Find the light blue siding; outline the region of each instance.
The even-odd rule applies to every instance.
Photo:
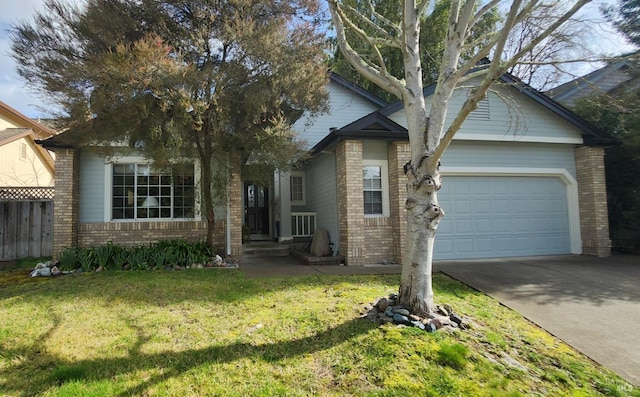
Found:
[[[317,157],[305,167],[305,187],[307,195],[306,206],[309,211],[313,211],[317,213],[317,227],[324,227],[329,231],[331,242],[334,242],[334,252],[338,247],[337,191],[336,178],[336,167],[335,154],[331,153],[323,153]]]
[[[564,184],[559,178],[549,177],[459,177],[448,177],[439,193],[439,201],[446,214],[440,223],[436,237],[435,256],[436,260],[541,255],[568,254],[571,250],[566,192]]]
[[[525,142],[529,141],[542,142],[562,142],[568,140],[581,141],[581,132],[577,128],[526,96],[509,87],[496,85],[493,92],[487,93],[488,109],[482,108],[471,114],[454,137],[454,140],[471,139],[475,137],[480,140],[493,140],[509,142]],[[452,122],[467,96],[467,90],[462,89],[455,92],[450,101],[450,106],[447,115],[447,125]],[[395,122],[406,127],[406,116],[403,109],[389,116]],[[425,99],[430,109],[431,97]]]
[[[85,151],[81,153],[80,160],[79,211],[79,223],[104,222],[105,193],[105,162],[103,156],[99,156],[89,152]]]
[[[329,134],[331,127],[340,128],[378,109],[379,107],[356,93],[341,86],[336,83],[332,82],[326,87],[329,92],[329,111],[312,119],[304,116],[294,124],[294,129],[298,134],[299,138],[305,140],[310,148],[316,144]]]

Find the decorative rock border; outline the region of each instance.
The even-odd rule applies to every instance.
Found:
[[[366,305],[364,308],[366,312],[363,317],[375,323],[382,324],[392,323],[401,326],[406,326],[415,327],[428,332],[434,332],[441,329],[446,330],[467,329],[470,325],[470,321],[456,314],[451,306],[447,304],[437,306],[437,312],[426,317],[421,317],[410,313],[410,311],[401,305],[396,305],[398,294],[390,294],[389,297],[380,298],[376,303]]]

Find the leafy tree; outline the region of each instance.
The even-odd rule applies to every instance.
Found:
[[[637,83],[638,73],[637,69],[631,68],[629,72],[635,74],[635,78],[628,82],[624,86],[612,93],[594,95],[577,100],[574,106],[574,111],[586,120],[618,140],[618,144],[607,148],[605,160],[605,168],[608,198],[608,205],[610,229],[614,243],[628,248],[640,249],[640,181],[637,177],[640,173],[640,90]]]
[[[435,309],[431,277],[433,253],[436,231],[444,213],[438,202],[437,193],[442,185],[439,169],[441,157],[466,119],[497,80],[531,50],[541,43],[590,1],[580,0],[561,2],[541,2],[537,0],[490,1],[462,0],[450,0],[446,34],[441,44],[442,53],[438,69],[437,83],[428,110],[423,94],[424,82],[423,57],[426,50],[421,44],[422,15],[434,12],[433,2],[428,0],[406,0],[400,5],[401,12],[385,17],[378,14],[373,6],[356,9],[341,0],[328,0],[338,43],[344,56],[360,74],[394,96],[402,100],[407,120],[411,158],[404,168],[407,178],[408,196],[405,206],[408,210],[407,223],[407,235],[398,301],[416,314],[425,315]],[[505,48],[510,37],[535,11],[546,8],[549,19],[543,29],[523,43],[519,51],[506,57]],[[466,100],[452,121],[448,122],[449,101],[459,85],[474,78],[480,81],[470,89]],[[487,33],[479,43],[473,31],[484,16],[497,8],[502,10],[505,16],[499,27]],[[385,47],[394,48],[402,54],[403,66],[401,74],[394,74],[381,55]],[[371,47],[372,51],[361,53],[354,36]],[[473,56],[463,56],[473,49]],[[480,62],[489,57],[490,62]]]
[[[611,21],[619,32],[624,35],[628,42],[640,48],[640,0],[618,0],[616,5],[605,7],[603,10],[608,20]]]
[[[420,32],[421,60],[423,67],[424,85],[430,85],[437,80],[440,62],[444,49],[443,45],[446,34],[451,0],[436,0],[431,13],[420,15]],[[342,54],[336,39],[332,39],[334,50],[330,65],[331,69],[341,76],[356,83],[373,94],[390,102],[398,99],[391,94],[364,77],[354,68]],[[352,32],[346,32],[354,48],[360,54],[371,62],[375,62],[376,51],[380,52],[380,57],[384,60],[390,74],[395,75],[402,75],[404,71],[402,53],[398,48],[387,46],[376,49],[360,37]],[[402,12],[402,5],[400,0],[389,1],[385,0],[351,0],[343,2],[345,6],[353,8],[364,14],[371,5],[377,14],[379,20],[383,18],[390,21]],[[477,49],[482,43],[482,38],[488,32],[495,28],[500,19],[497,9],[492,9],[483,15],[471,32],[474,37],[478,39],[478,43],[468,48],[462,56],[466,58],[472,57]],[[369,34],[374,34],[374,28],[364,23],[361,28]]]
[[[125,142],[161,166],[168,166],[186,158],[200,158],[204,213],[209,224],[208,243],[213,243],[214,208],[216,203],[225,200],[224,189],[215,189],[216,181],[223,181],[227,166],[236,167],[250,163],[263,165],[262,169],[284,168],[300,151],[289,126],[305,111],[312,113],[323,111],[326,101],[325,38],[317,22],[318,5],[315,0],[227,0],[87,0],[83,6],[68,5],[62,0],[46,0],[44,11],[35,14],[34,23],[22,22],[12,27],[12,55],[17,61],[19,74],[48,99],[59,104],[64,110],[63,120],[75,142],[88,144]]]

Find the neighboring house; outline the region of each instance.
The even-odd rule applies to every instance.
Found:
[[[442,160],[443,188],[438,195],[447,217],[441,221],[436,240],[436,259],[451,259],[564,254],[610,255],[606,208],[599,205],[606,200],[601,133],[553,101],[507,74],[465,123]],[[328,230],[336,252],[345,257],[347,265],[401,261],[406,229],[404,202],[406,195],[403,167],[410,157],[402,103],[387,104],[334,74],[329,85],[330,112],[313,120],[301,119],[294,127],[309,144],[311,156],[296,172],[274,172],[274,181],[264,188],[243,180],[240,175],[230,175],[228,190],[230,199],[226,207],[217,209],[216,237],[229,255],[241,256],[243,224],[254,239],[288,240],[311,235],[318,226]],[[203,239],[206,225],[199,214],[198,164],[179,178],[178,186],[149,168],[146,161],[132,153],[125,156],[105,158],[55,138],[42,144],[57,151],[55,239],[54,248],[58,254],[61,247],[94,245],[110,241],[125,244],[140,243],[169,238]],[[450,118],[466,97],[462,88],[451,101]],[[427,103],[433,90],[432,86],[425,89]]]
[[[576,100],[586,97],[601,94],[606,94],[615,97],[616,93],[622,90],[627,90],[633,87],[637,88],[640,84],[640,72],[637,61],[626,59],[611,64],[549,90],[546,94],[554,100],[566,106],[571,107],[575,105]]]
[[[33,187],[54,186],[54,159],[51,153],[39,145],[35,144],[35,140],[45,139],[55,135],[54,131],[22,114],[0,100],[0,187]]]

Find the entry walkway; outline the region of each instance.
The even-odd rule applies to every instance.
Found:
[[[640,256],[614,256],[607,258],[577,256],[564,256],[440,262],[435,264],[433,268],[493,297],[506,306],[516,311],[597,362],[615,372],[636,386],[640,385]]]

